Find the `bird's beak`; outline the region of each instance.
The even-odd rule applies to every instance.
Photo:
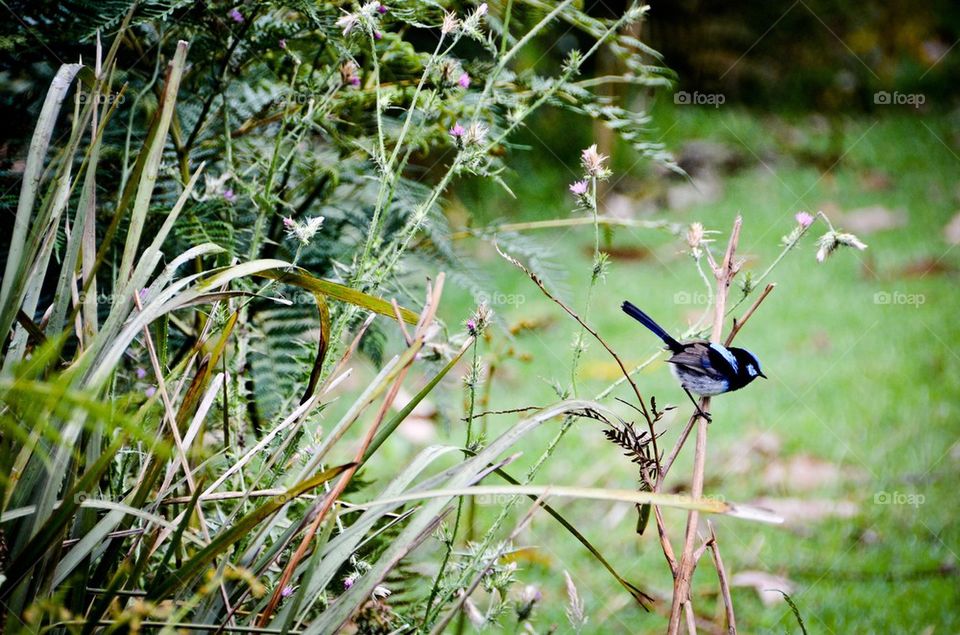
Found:
[[[762,372],[758,371],[758,375],[763,378],[766,379],[768,379],[766,375]]]

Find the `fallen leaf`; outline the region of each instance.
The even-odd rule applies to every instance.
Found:
[[[603,251],[610,257],[615,260],[622,261],[642,261],[647,260],[651,257],[652,253],[649,249],[641,245],[633,246],[611,246],[604,247]],[[588,245],[584,245],[582,251],[585,255],[592,258],[594,251],[594,246],[592,242]]]
[[[853,210],[842,215],[836,222],[845,229],[857,234],[870,234],[880,231],[898,228],[907,224],[907,211],[902,209],[891,210],[883,206],[871,206]]]
[[[433,441],[437,437],[436,427],[432,419],[410,415],[397,427],[397,432],[401,437],[414,444],[421,445],[427,444]]]
[[[866,170],[859,175],[860,184],[866,191],[882,191],[889,190],[893,185],[891,176],[887,172],[880,170]]]
[[[922,278],[931,275],[939,275],[952,273],[956,271],[956,267],[948,263],[942,258],[933,258],[929,257],[908,263],[897,270],[894,275],[901,278]]]
[[[424,399],[416,405],[408,416],[397,428],[397,432],[401,437],[414,444],[426,444],[432,442],[437,436],[435,421],[438,411],[437,407],[428,399]],[[411,400],[413,396],[401,387],[392,406],[394,410],[401,411]]]
[[[778,435],[771,431],[752,430],[745,435],[742,443],[738,443],[725,452],[726,456],[722,461],[724,474],[735,475],[754,475],[770,457],[775,457],[779,454],[782,443]]]
[[[705,140],[694,140],[684,144],[677,157],[677,163],[686,173],[693,177],[699,176],[705,173],[731,173],[744,166],[745,162],[743,155],[727,145]]]
[[[771,606],[786,601],[780,591],[792,596],[796,588],[794,583],[785,577],[761,571],[742,571],[733,575],[731,579],[731,586],[753,588],[757,593],[762,603],[766,606]]]
[[[947,243],[953,245],[960,244],[960,211],[957,211],[944,228],[944,236]]]
[[[666,206],[672,210],[684,210],[699,205],[713,203],[720,199],[723,194],[724,189],[719,178],[708,173],[700,177],[669,187],[666,192]]]
[[[805,491],[815,489],[822,486],[846,479],[850,476],[849,470],[844,470],[834,464],[809,454],[798,454],[785,459],[775,460],[769,463],[763,471],[763,481],[765,485],[771,488]]]
[[[769,510],[782,517],[788,526],[802,526],[809,523],[818,522],[831,517],[848,518],[856,516],[859,512],[859,506],[854,502],[843,500],[820,499],[782,498],[767,498],[756,499],[753,504]]]
[[[438,409],[432,402],[427,399],[422,399],[413,409],[410,414],[414,417],[420,417],[428,419],[432,419],[437,415]],[[400,411],[404,409],[410,402],[413,396],[403,388],[400,388],[392,405],[393,409]]]

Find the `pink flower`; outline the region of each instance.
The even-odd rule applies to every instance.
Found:
[[[458,79],[458,83],[461,87],[465,89],[469,88],[471,81],[471,79],[467,72],[463,72]]]
[[[286,49],[287,45],[286,39],[285,38],[281,38],[278,43],[280,49]]]
[[[360,83],[360,78],[356,76],[353,76],[349,81],[350,85],[354,86],[355,87],[359,87],[361,82]]]
[[[450,135],[455,138],[458,139],[462,137],[466,134],[466,130],[458,121],[449,131]]]
[[[593,144],[588,148],[583,150],[581,154],[581,164],[588,175],[602,179],[607,178],[610,174],[605,165],[605,161],[607,160],[607,156],[599,153],[597,149],[597,144]]]
[[[814,216],[806,212],[802,211],[795,214],[795,219],[799,225],[805,228],[810,226],[814,221]]]
[[[386,14],[388,10],[388,9],[385,5],[381,4],[380,4],[377,9],[378,13],[382,15]]]
[[[283,598],[289,597],[293,594],[294,590],[292,586],[288,585],[281,590],[281,597],[285,597]]]
[[[344,579],[343,584],[345,589],[350,589],[353,585],[355,580],[351,577],[349,577]]]
[[[137,379],[143,379],[147,376],[147,371],[143,368],[142,367],[138,367],[135,371],[135,376],[136,374]]]
[[[237,197],[235,193],[232,189],[226,189],[223,194],[223,198],[228,202],[232,203],[236,201]]]
[[[569,189],[574,195],[578,196],[582,196],[586,194],[588,190],[588,184],[586,180],[581,180],[570,184]]]
[[[156,388],[155,386],[151,386],[147,388],[146,388],[144,392],[144,393],[148,399],[149,398],[153,397],[156,392]]]
[[[232,8],[228,15],[231,19],[237,23],[243,23],[245,19],[243,15],[237,8]]]
[[[295,227],[296,225],[296,221],[290,217],[286,217],[283,219],[283,223],[286,229],[291,229]]]
[[[374,31],[374,32],[373,36],[375,40],[381,40],[382,38],[382,33],[379,31]]]
[[[468,332],[472,335],[476,335],[477,329],[477,325],[475,319],[469,319],[466,321],[466,325]]]

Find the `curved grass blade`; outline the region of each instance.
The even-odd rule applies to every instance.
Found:
[[[384,299],[373,296],[344,285],[317,278],[300,269],[293,271],[279,269],[274,271],[261,271],[256,275],[299,287],[312,292],[321,294],[334,299],[349,303],[390,318],[395,320],[395,314],[392,304]],[[416,313],[401,307],[400,314],[404,321],[410,324],[417,324],[419,317]]]

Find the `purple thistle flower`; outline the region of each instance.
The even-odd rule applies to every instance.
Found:
[[[355,580],[351,577],[349,577],[344,579],[343,584],[345,589],[350,589],[353,585]]]
[[[281,590],[281,597],[285,597],[283,598],[289,597],[293,594],[294,590],[292,586],[288,585]]]
[[[802,211],[795,214],[795,219],[799,225],[805,228],[810,226],[814,222],[815,218],[810,214],[806,212]]]
[[[232,189],[228,189],[223,192],[223,197],[227,202],[232,203],[236,202],[237,198],[235,193]]]
[[[463,72],[458,79],[458,83],[461,87],[465,89],[469,88],[471,81],[471,79],[467,72]]]
[[[237,23],[242,23],[246,20],[243,15],[237,8],[232,8],[228,15],[231,19]]]
[[[290,217],[286,217],[283,219],[283,223],[286,229],[291,229],[296,226],[296,221]]]
[[[141,379],[141,380],[145,378],[147,374],[147,372],[144,368],[140,367],[139,367],[135,369],[135,374],[137,378],[137,379]]]
[[[456,139],[463,137],[466,133],[466,129],[458,122],[449,130],[450,135]]]
[[[351,78],[350,77],[349,84],[355,87],[359,87],[361,82],[360,83],[360,78],[356,76],[355,76]]]
[[[469,333],[472,335],[476,334],[477,328],[476,321],[473,319],[468,319],[466,322],[466,326]]]
[[[147,388],[146,388],[144,392],[147,398],[152,398],[156,392],[156,388],[155,386],[151,386]]]
[[[388,10],[387,6],[380,4],[377,9],[378,13],[381,15],[387,14]]]
[[[381,40],[383,36],[382,37],[382,33],[379,31],[374,31],[373,36],[375,40]]]
[[[582,196],[586,194],[588,190],[588,182],[585,180],[581,180],[570,184],[569,189],[574,195],[578,196]]]

